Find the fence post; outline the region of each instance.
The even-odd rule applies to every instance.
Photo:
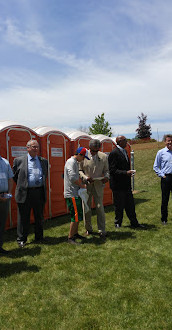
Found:
[[[132,150],[131,153],[131,170],[134,170],[134,150]],[[133,192],[134,190],[134,174],[131,178],[132,182],[131,180],[132,190]]]

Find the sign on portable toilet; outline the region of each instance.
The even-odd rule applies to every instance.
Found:
[[[45,218],[50,218],[67,213],[67,208],[64,197],[63,193],[64,187],[64,166],[66,161],[70,156],[70,140],[68,136],[64,133],[52,127],[43,126],[34,128],[34,131],[39,135],[41,148],[41,156],[45,157],[48,161],[49,166],[48,169],[48,182],[47,197],[48,201],[45,207]]]
[[[13,164],[14,158],[25,155],[27,153],[27,149],[26,145],[29,140],[32,139],[37,139],[37,135],[34,131],[27,127],[12,121],[0,121],[0,155],[8,160],[12,168]],[[11,205],[8,219],[6,224],[6,228],[9,228],[16,227],[17,223],[17,205],[14,198],[16,185],[14,183],[12,195],[14,195],[13,196],[11,200]],[[33,222],[33,217],[32,215],[31,222]]]
[[[107,154],[107,157],[111,151],[115,148],[116,148],[116,145],[112,138],[101,134],[97,134],[99,135],[92,135],[90,136],[94,139],[98,139],[101,143],[101,151]],[[113,202],[113,197],[112,192],[109,185],[109,183],[108,181],[105,185],[104,191],[103,204],[106,205],[111,205]]]
[[[91,137],[91,136],[84,132],[78,131],[72,131],[70,132],[66,132],[66,135],[70,138],[71,142],[71,156],[74,155],[74,154],[77,149],[77,148],[81,146],[86,148],[89,149],[89,143],[92,138]]]

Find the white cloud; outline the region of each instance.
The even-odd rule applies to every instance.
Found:
[[[12,21],[11,19],[7,19],[4,23],[4,37],[5,41],[12,45],[18,46],[26,50],[31,53],[35,53],[41,56],[65,65],[75,68],[81,69],[86,66],[91,66],[91,60],[86,61],[77,58],[75,54],[71,54],[64,51],[59,51],[51,46],[45,41],[43,36],[40,31],[29,29],[24,31],[19,28],[16,22]],[[1,27],[2,30],[2,24]]]
[[[172,28],[171,15],[172,7],[169,1],[140,1],[132,0],[128,2],[121,0],[119,6],[110,6],[103,1],[91,11],[83,15],[83,23],[75,26],[76,37],[80,37],[75,49],[71,51],[67,48],[61,48],[59,44],[49,42],[37,23],[37,15],[32,12],[32,8],[27,1],[24,2],[23,9],[28,6],[29,12],[26,25],[18,19],[7,18],[0,22],[0,31],[4,48],[10,46],[10,51],[14,48],[16,52],[24,51],[30,60],[30,67],[32,67],[32,55],[39,62],[42,58],[46,59],[46,75],[38,70],[25,68],[19,66],[14,68],[7,62],[6,67],[0,69],[1,78],[0,103],[1,114],[0,119],[13,119],[31,127],[41,125],[47,125],[61,127],[67,126],[71,127],[88,126],[94,121],[94,117],[104,112],[106,120],[110,123],[116,134],[122,132],[123,134],[135,132],[138,122],[137,116],[142,112],[148,116],[148,121],[154,130],[159,129],[163,131],[172,124],[170,123],[172,103],[171,99],[172,81],[172,51],[171,34]],[[64,75],[49,73],[49,65],[55,64],[63,68]],[[70,39],[70,22],[68,26],[63,23]],[[74,41],[75,36],[71,34]],[[114,4],[114,0],[109,3]]]

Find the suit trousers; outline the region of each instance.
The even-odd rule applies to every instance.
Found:
[[[89,210],[85,215],[85,226],[86,230],[91,231],[92,231],[91,216],[91,210],[92,196],[93,198],[95,203],[97,216],[97,222],[98,230],[104,233],[105,233],[105,215],[103,203],[103,187],[99,189],[99,195],[97,192],[93,184],[87,190],[87,192],[89,196],[87,203]]]
[[[3,236],[5,228],[5,224],[8,216],[9,210],[10,200],[8,199],[4,202],[0,201],[0,247],[2,247],[3,243]]]
[[[172,193],[172,174],[168,174],[167,173],[166,178],[161,178],[161,188],[162,194],[161,211],[161,221],[164,222],[164,221],[167,222],[168,214],[168,205],[170,194],[170,190]]]
[[[17,232],[18,236],[17,240],[26,242],[29,231],[30,221],[30,217],[31,209],[33,209],[35,224],[35,240],[39,240],[43,238],[43,217],[44,203],[45,205],[44,198],[44,191],[43,187],[39,187],[41,188],[28,188],[27,191],[27,195],[26,199],[24,203],[18,203],[18,215]]]
[[[113,191],[114,204],[115,210],[115,224],[119,224],[121,226],[122,224],[123,216],[123,212],[125,209],[126,213],[126,214],[130,221],[131,225],[135,226],[136,225],[138,224],[137,217],[136,217],[134,201],[133,195],[131,189],[127,189],[129,190],[125,190]]]

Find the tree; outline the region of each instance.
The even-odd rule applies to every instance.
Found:
[[[89,134],[101,134],[111,137],[112,135],[111,127],[110,126],[109,122],[105,120],[104,115],[104,113],[101,113],[103,114],[97,116],[96,118],[95,116],[95,123],[92,124],[89,128]]]
[[[141,112],[141,116],[138,116],[139,122],[139,126],[136,130],[137,134],[136,133],[136,138],[140,139],[145,138],[150,138],[151,134],[152,135],[151,131],[151,127],[150,123],[148,126],[146,123],[147,119],[147,115],[145,115],[142,113]]]

